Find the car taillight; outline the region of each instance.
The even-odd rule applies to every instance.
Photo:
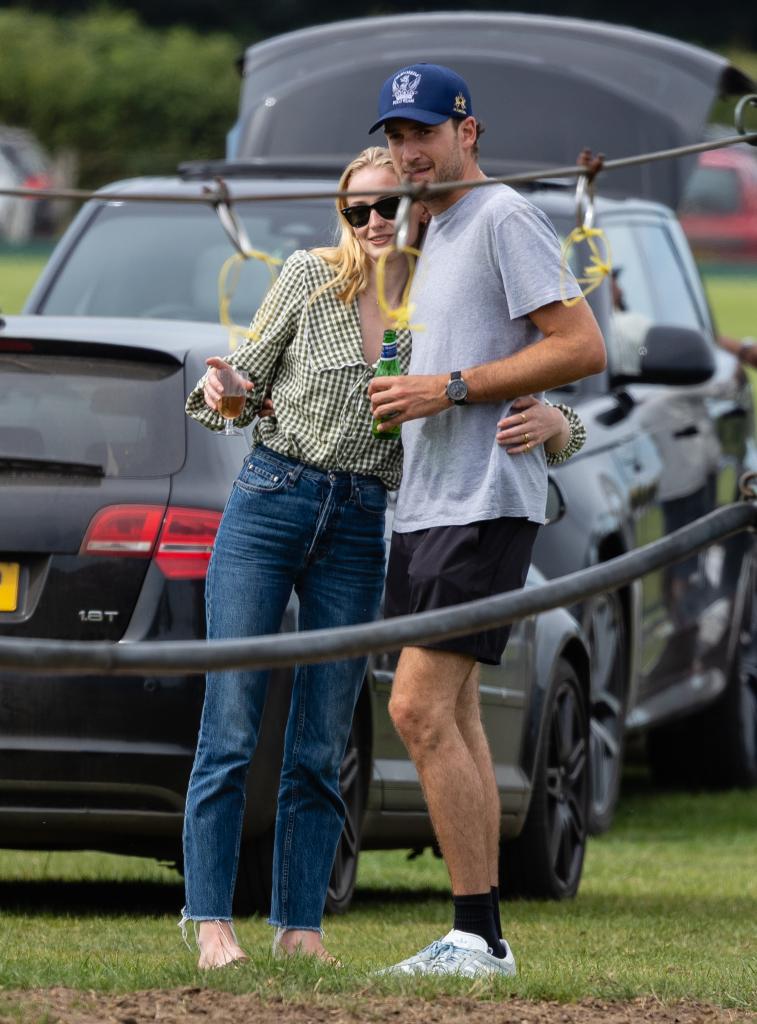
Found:
[[[167,511],[161,506],[123,505],[104,508],[93,517],[79,551],[84,555],[148,558],[154,555],[157,566],[168,579],[200,579],[205,577],[213,544],[221,517],[218,511],[184,508],[172,508]]]
[[[153,552],[165,511],[162,506],[124,505],[103,508],[93,517],[80,548],[80,554],[150,558]]]
[[[167,511],[156,549],[155,559],[158,566],[166,577],[172,579],[205,578],[212,549],[222,514],[216,511],[182,508],[172,508]]]

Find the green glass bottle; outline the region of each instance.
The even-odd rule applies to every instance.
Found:
[[[388,329],[384,331],[381,354],[376,365],[374,376],[400,376],[402,372],[397,352],[396,330]],[[401,434],[401,425],[378,431],[379,419],[374,418],[371,427],[372,434],[375,438],[384,439],[398,439]]]

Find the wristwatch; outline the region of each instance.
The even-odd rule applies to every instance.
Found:
[[[457,405],[462,405],[467,404],[468,387],[462,376],[462,371],[457,370],[451,372],[449,380],[446,386],[446,395],[449,400]]]

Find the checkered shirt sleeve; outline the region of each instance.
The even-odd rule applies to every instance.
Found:
[[[298,251],[289,257],[251,324],[260,339],[245,341],[234,353],[222,357],[234,366],[248,371],[254,386],[239,417],[234,422],[241,427],[253,422],[266,395],[270,391],[275,415],[258,419],[253,428],[253,444],[263,443],[277,452],[323,468],[378,476],[391,489],[398,486],[401,473],[401,447],[399,439],[375,439],[371,433],[371,413],[367,390],[374,368],[365,362],[356,302],[345,305],[331,289],[311,300],[320,287],[333,279],[332,267],[313,253]],[[202,377],[186,401],[186,413],[210,429],[222,430],[224,419],[204,404]],[[399,357],[403,373],[409,369],[410,332],[400,330],[397,336]]]

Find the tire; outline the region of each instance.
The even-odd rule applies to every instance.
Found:
[[[755,592],[757,573],[752,562],[736,611],[739,627],[729,660],[728,681],[723,693],[712,705],[690,717],[650,731],[647,742],[650,765],[655,780],[658,784],[688,788],[724,789],[737,787],[746,788],[757,786],[757,599]]]
[[[628,644],[624,604],[620,593],[615,591],[598,595],[587,603],[584,619],[584,628],[587,635],[591,654],[591,698],[589,716],[590,740],[590,775],[591,779],[588,816],[588,832],[595,835],[606,832],[612,823],[619,796],[623,762],[625,723],[628,692]]]
[[[343,913],[348,909],[352,900],[356,880],[365,797],[365,781],[366,777],[364,748],[361,744],[362,729],[356,716],[340,771],[340,787],[346,807],[345,825],[338,846],[326,900],[326,911],[333,914]],[[264,834],[242,843],[234,901],[234,914],[243,915],[256,913],[266,915],[270,914],[274,841],[274,828],[272,825]]]
[[[347,911],[352,901],[356,880],[366,793],[366,767],[360,722],[355,718],[340,772],[340,787],[346,810],[345,823],[337,848],[325,905],[326,912],[338,915]]]
[[[589,727],[586,697],[573,667],[563,658],[559,658],[544,704],[542,737],[537,756],[529,810],[522,832],[516,839],[503,843],[500,858],[500,888],[504,895],[557,900],[575,896],[580,882],[586,843],[590,783],[589,764]]]

